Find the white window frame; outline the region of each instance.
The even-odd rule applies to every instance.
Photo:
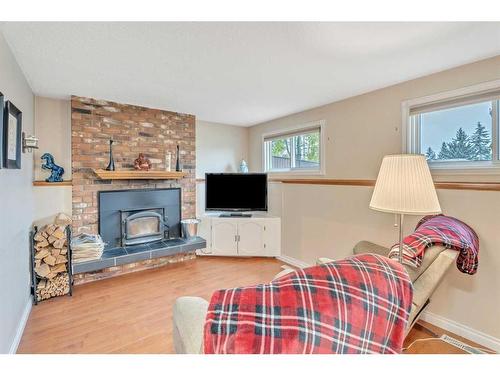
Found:
[[[288,127],[279,130],[262,134],[261,140],[262,150],[262,170],[269,174],[283,175],[287,174],[294,175],[324,175],[326,170],[325,153],[325,134],[326,120],[319,120]],[[319,169],[296,168],[294,169],[266,170],[269,163],[268,157],[272,154],[269,148],[266,153],[266,144],[265,139],[271,137],[278,137],[282,135],[285,137],[288,133],[304,131],[310,130],[312,128],[319,128],[319,148],[320,146],[319,154],[320,158],[319,163],[320,164]],[[294,157],[294,149],[292,146],[292,161]]]
[[[421,153],[420,146],[420,124],[418,120],[414,120],[410,114],[410,110],[415,107],[443,102],[444,105],[447,101],[462,99],[466,102],[467,98],[480,94],[496,91],[500,89],[500,79],[475,85],[423,97],[403,101],[401,106],[402,120],[402,147],[403,153]],[[499,150],[499,140],[498,127],[493,126],[492,133],[492,141],[497,140],[492,144],[493,160],[489,161],[467,161],[447,162],[443,161],[437,162],[429,162],[429,166],[433,174],[462,174],[466,175],[471,174],[500,174],[500,160],[498,160]],[[498,124],[499,107],[493,106],[493,124]]]

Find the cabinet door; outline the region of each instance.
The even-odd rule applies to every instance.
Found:
[[[264,235],[265,251],[266,256],[279,256],[281,252],[281,223],[279,218],[271,218],[268,220],[266,220],[265,227]]]
[[[230,255],[238,255],[236,238],[237,234],[237,224],[229,220],[221,220],[213,219],[212,222],[212,239],[211,243],[212,247],[211,249],[213,254]]]
[[[207,248],[198,250],[198,253],[205,254],[211,254],[212,252],[212,242],[211,223],[211,219],[204,217],[203,217],[198,227],[198,236],[204,238],[206,241],[206,247]]]
[[[264,227],[261,223],[254,221],[247,221],[238,223],[238,255],[265,255],[264,244]]]

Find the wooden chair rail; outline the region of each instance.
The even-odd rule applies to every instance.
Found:
[[[365,179],[325,179],[321,178],[311,179],[299,179],[271,178],[267,181],[288,184],[315,185],[353,186],[360,186],[371,187],[375,185],[375,180]],[[490,191],[500,191],[500,182],[458,182],[452,181],[440,182],[435,182],[436,189],[459,190]],[[206,179],[202,178],[197,178],[196,183],[204,183]]]
[[[280,182],[286,184],[298,184],[321,185],[353,186],[375,186],[375,180],[361,179],[270,179],[271,182]],[[500,182],[457,182],[452,181],[448,182],[435,182],[436,189],[461,190],[492,191],[500,191]]]

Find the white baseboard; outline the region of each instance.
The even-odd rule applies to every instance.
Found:
[[[305,268],[311,266],[311,265],[307,263],[302,261],[295,258],[284,255],[280,255],[275,258],[283,262],[298,268]]]
[[[420,317],[422,320],[465,338],[500,353],[500,339],[494,337],[464,325],[430,312],[425,311]]]
[[[31,298],[28,300],[23,312],[16,331],[16,334],[11,345],[9,352],[9,354],[16,354],[17,350],[23,334],[24,330],[30,314],[32,306],[32,302]]]

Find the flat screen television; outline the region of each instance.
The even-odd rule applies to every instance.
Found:
[[[205,180],[206,182],[205,207],[207,211],[267,211],[267,174],[263,173],[208,173]]]

